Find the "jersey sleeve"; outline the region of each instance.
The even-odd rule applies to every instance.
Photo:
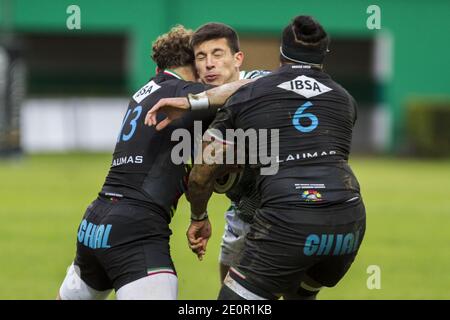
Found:
[[[240,79],[256,79],[262,77],[271,73],[271,71],[265,70],[253,70],[251,71],[241,71],[240,75]]]
[[[226,138],[227,129],[236,129],[235,120],[238,115],[247,102],[251,97],[252,87],[252,83],[243,86],[236,91],[227,101],[224,106],[217,111],[216,115],[214,120],[207,131],[208,135],[212,136],[216,140],[226,144],[234,144],[234,141]]]
[[[207,128],[210,125],[214,118],[216,113],[215,110],[207,109],[205,110],[198,110],[187,113],[183,118],[185,123],[189,123],[193,121],[202,121],[203,125],[203,128]],[[193,82],[186,82],[182,81],[177,89],[176,96],[181,97],[186,97],[189,93],[196,94],[208,90],[210,86],[205,85],[201,83]]]
[[[348,98],[348,102],[350,109],[350,115],[352,119],[352,123],[354,127],[355,124],[358,116],[358,106],[356,101],[352,95],[345,90],[344,92],[345,92]]]
[[[353,126],[354,126],[358,117],[358,105],[356,101],[352,95],[344,88],[342,86],[338,85],[339,87],[346,96],[348,100],[348,102],[350,109],[350,115],[352,119],[352,122]]]
[[[358,108],[356,100],[350,94],[350,102],[353,114],[353,125],[355,125],[358,115]]]

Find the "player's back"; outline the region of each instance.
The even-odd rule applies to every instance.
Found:
[[[162,98],[185,96],[189,93],[198,93],[204,90],[203,85],[178,79],[176,75],[165,73],[158,74],[137,92],[133,96],[126,112],[114,152],[110,170],[106,178],[101,194],[108,196],[122,197],[139,201],[144,205],[150,206],[155,210],[170,220],[179,198],[185,190],[187,174],[187,166],[183,164],[175,164],[171,157],[172,148],[180,142],[171,140],[172,133],[177,129],[182,128],[188,130],[192,138],[195,120],[204,120],[203,128],[207,126],[212,119],[212,114],[200,113],[189,113],[182,118],[175,121],[164,130],[156,131],[154,127],[144,125],[145,116],[152,106]]]
[[[279,169],[275,175],[259,175],[258,186],[262,196],[262,205],[276,208],[309,207],[321,207],[339,204],[359,197],[359,185],[347,162],[351,144],[352,130],[356,116],[356,105],[353,98],[324,72],[304,65],[284,65],[278,71],[260,79],[238,91],[229,101],[223,111],[231,113],[234,128],[253,129],[279,129],[279,152],[275,159]],[[267,144],[262,140],[257,143]]]

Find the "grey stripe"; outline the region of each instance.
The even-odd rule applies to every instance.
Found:
[[[268,300],[255,294],[250,291],[241,285],[233,279],[228,275],[227,276],[224,281],[224,284],[237,294],[243,298],[247,300]]]

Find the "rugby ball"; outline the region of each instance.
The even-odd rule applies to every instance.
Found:
[[[238,184],[242,176],[243,172],[242,171],[240,172],[236,172],[228,173],[223,176],[216,179],[214,185],[214,192],[221,194],[223,194],[227,192],[232,189],[232,188]]]

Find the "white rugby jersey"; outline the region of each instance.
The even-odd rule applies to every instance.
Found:
[[[270,71],[264,70],[254,70],[250,71],[240,71],[239,76],[239,80],[246,79],[252,79],[259,78],[271,73]]]

